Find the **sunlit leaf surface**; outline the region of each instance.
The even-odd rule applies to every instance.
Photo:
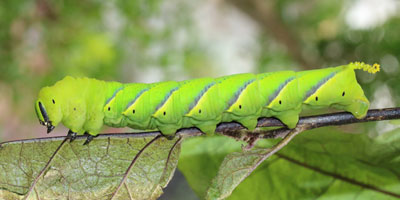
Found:
[[[0,148],[0,199],[19,199],[28,195],[28,199],[149,199],[155,199],[162,194],[162,190],[170,180],[177,165],[180,149],[180,139],[168,140],[162,137],[150,138],[121,138],[111,137],[98,137],[88,145],[82,145],[83,139],[78,139],[71,143],[65,142],[57,152],[57,149],[63,141],[62,138],[54,139],[32,140],[19,142],[3,143]],[[43,173],[39,173],[44,169]]]

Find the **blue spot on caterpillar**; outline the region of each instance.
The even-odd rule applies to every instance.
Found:
[[[279,85],[279,86],[274,92],[272,95],[270,95],[268,99],[269,99],[267,104],[266,105],[266,106],[275,99],[284,87],[290,82],[295,79],[295,77],[291,77],[289,78]],[[281,105],[281,102],[280,103]]]
[[[118,88],[113,94],[110,98],[108,98],[105,104],[108,104],[113,98],[114,100],[114,98],[118,92],[122,90],[124,87],[123,85],[122,87]]]
[[[198,94],[193,102],[193,103],[190,104],[188,111],[191,111],[198,103],[201,98],[210,88],[216,84],[214,81],[213,83],[211,83],[205,86],[202,91]],[[199,113],[201,113],[201,110],[199,110]]]
[[[144,92],[148,91],[147,87],[146,89],[142,89],[135,97],[131,102],[129,102],[125,108],[127,109],[136,102],[136,101]]]
[[[167,100],[169,99],[173,92],[174,92],[179,89],[177,88],[179,87],[176,87],[174,88],[168,92],[163,100],[157,105],[155,110],[157,110],[164,105]],[[165,116],[165,111],[164,114]]]
[[[305,100],[311,96],[313,94],[324,84],[329,80],[335,76],[336,72],[333,72],[331,73],[327,76],[325,77],[321,80],[314,86],[308,91],[307,92],[303,100]],[[316,100],[318,100],[318,97],[316,97]]]
[[[255,79],[251,79],[253,80],[246,81],[235,93],[229,101],[227,107],[226,105],[226,109],[228,109],[230,107],[236,102],[240,95],[243,91],[244,90],[245,90],[247,86],[255,81]]]

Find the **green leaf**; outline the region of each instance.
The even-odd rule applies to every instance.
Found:
[[[224,199],[230,196],[233,190],[249,175],[265,160],[272,155],[278,151],[290,142],[296,135],[302,131],[302,128],[297,128],[290,131],[288,135],[271,148],[254,149],[246,151],[238,152],[234,152],[227,155],[222,163],[219,168],[218,174],[212,181],[210,187],[207,192],[206,199]]]
[[[246,179],[235,189],[229,199],[262,199],[267,197],[271,199],[387,199],[395,199],[400,198],[400,136],[397,131],[391,132],[372,139],[365,134],[349,134],[341,133],[336,129],[326,128],[302,133],[284,148],[262,164]]]
[[[212,181],[210,187],[207,192],[206,199],[223,199],[229,196],[232,192],[241,182],[244,178],[248,176],[262,159],[268,151],[268,149],[253,149],[253,150],[241,152],[234,152],[227,155],[220,166],[218,173]]]
[[[232,152],[236,152],[241,151],[241,147],[244,143],[236,141],[234,139],[224,136],[216,135],[211,137],[195,137],[189,138],[184,141],[182,145],[182,152],[180,156],[179,165],[178,164],[179,169],[184,175],[186,179],[191,187],[200,198],[205,198],[206,191],[210,184],[212,179],[217,175],[218,168],[224,159],[226,155]]]
[[[63,141],[59,138],[53,139],[38,139],[5,143],[1,144],[0,149],[0,199],[17,199],[29,195],[28,199],[111,199],[156,199],[162,194],[162,190],[170,180],[177,165],[180,149],[180,139],[168,140],[162,137],[148,138],[120,138],[109,136],[107,137],[98,137],[88,145],[82,145],[83,137],[71,143]],[[62,144],[61,148],[56,150]]]
[[[370,138],[365,134],[350,134],[342,133],[337,129],[325,128],[302,133],[294,138],[288,145],[265,161],[242,182],[238,181],[249,172],[249,167],[257,163],[268,150],[264,149],[256,149],[241,153],[240,143],[229,138],[218,136],[212,138],[194,138],[189,140],[182,145],[182,152],[179,167],[194,190],[201,198],[215,199],[219,198],[238,199],[346,199],[395,199],[400,198],[400,137],[398,130],[384,134],[375,138]],[[258,142],[258,147],[270,146],[275,142],[270,140],[262,140]],[[229,193],[238,184],[238,186],[228,198]],[[210,188],[207,195],[206,189]]]

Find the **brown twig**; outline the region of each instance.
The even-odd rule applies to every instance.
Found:
[[[369,110],[365,118],[361,119],[356,119],[352,114],[345,112],[334,113],[314,116],[301,117],[297,126],[301,126],[308,125],[307,130],[327,126],[334,126],[365,122],[398,119],[400,119],[400,107],[393,108],[377,109]],[[218,125],[216,132],[238,139],[242,139],[246,137],[251,137],[252,135],[256,135],[260,138],[271,138],[284,137],[291,130],[286,128],[280,128],[269,131],[245,131],[246,129],[238,123],[232,122],[228,123],[222,123]],[[99,134],[98,138],[131,138],[154,137],[162,134],[156,130],[152,132],[120,133],[111,133]],[[5,144],[18,143],[22,142],[26,143],[42,141],[55,141],[64,140],[66,136],[58,136],[56,137],[38,138],[12,141],[0,143],[0,147]],[[258,123],[257,127],[284,127],[284,125],[278,120],[274,118],[261,118]],[[189,128],[187,129],[182,129],[177,132],[177,135],[186,137],[193,136],[198,136],[203,134],[198,128]],[[77,139],[86,139],[86,136],[78,136]]]
[[[302,126],[307,125],[307,130],[328,126],[333,126],[344,125],[348,124],[366,122],[387,120],[400,119],[400,108],[386,108],[384,109],[377,109],[369,110],[367,114],[363,119],[359,119],[355,118],[352,114],[345,112],[326,114],[315,116],[302,117],[299,121],[298,126]],[[290,131],[286,128],[281,128],[274,130],[265,132],[262,136],[262,138],[272,138],[283,137]],[[262,126],[272,123],[267,120],[262,119],[259,121],[259,125]]]

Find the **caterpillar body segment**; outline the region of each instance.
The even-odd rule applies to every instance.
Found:
[[[223,122],[237,121],[249,129],[254,129],[257,123],[257,118],[259,118],[261,110],[260,97],[258,93],[259,89],[256,75],[252,74],[237,74],[216,79],[219,90],[219,93],[217,97],[220,99],[223,104],[222,121]]]
[[[296,125],[298,120],[298,116],[301,111],[302,99],[298,92],[298,81],[296,77],[296,72],[290,71],[283,71],[281,72],[276,72],[261,74],[259,76],[259,81],[260,93],[264,101],[261,116],[264,117],[275,117],[279,119],[290,128],[294,128]]]
[[[332,107],[350,112],[357,118],[363,118],[365,115],[369,107],[369,102],[364,93],[361,87],[358,83],[353,68],[349,67],[341,66],[342,67],[330,68],[326,70],[311,70],[309,73],[299,72],[299,90],[301,94],[304,91],[309,91],[305,93],[303,104],[311,108],[317,108]],[[318,80],[314,77],[323,77]]]
[[[201,131],[205,133],[212,134],[215,129],[217,124],[221,121],[221,113],[224,109],[222,102],[215,101],[215,97],[219,94],[217,85],[214,79],[210,78],[201,78],[189,81],[185,81],[181,82],[181,86],[178,92],[180,93],[180,100],[182,105],[188,105],[184,110],[184,114],[182,120],[182,127],[186,128],[191,127],[198,127]]]
[[[114,127],[124,127],[129,126],[132,128],[139,128],[144,125],[138,121],[130,121],[128,122],[129,118],[125,117],[125,115],[129,115],[129,113],[123,114],[127,109],[127,108],[133,104],[142,93],[148,90],[150,86],[147,84],[137,83],[132,84],[123,84],[117,89],[115,91],[111,97],[108,97],[103,110],[105,116],[104,119],[104,123],[109,126]],[[143,111],[143,109],[140,110]]]
[[[369,107],[369,102],[360,86],[357,82],[354,70],[359,69],[373,73],[379,70],[379,65],[370,66],[363,63],[350,63],[349,65],[301,72],[286,71],[257,74],[239,74],[216,78],[202,78],[178,82],[170,81],[149,84],[139,83],[124,84],[115,82],[106,82],[93,79],[67,77],[50,87],[44,87],[40,92],[35,105],[37,115],[41,124],[47,126],[49,132],[61,122],[73,132],[80,134],[86,133],[97,135],[104,124],[113,127],[128,127],[145,130],[159,130],[165,135],[174,135],[179,128],[197,127],[204,133],[213,134],[218,123],[223,122],[237,121],[250,130],[256,127],[258,117],[276,117],[290,128],[294,128],[298,121],[303,106],[314,108],[331,107],[348,111],[358,118],[364,117]]]

